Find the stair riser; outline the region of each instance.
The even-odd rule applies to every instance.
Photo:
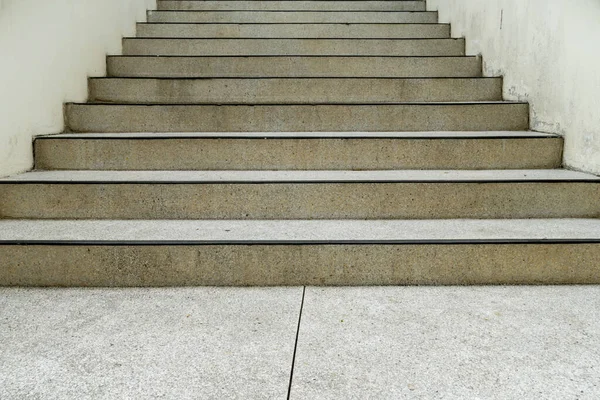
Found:
[[[158,140],[114,139],[38,139],[35,143],[36,169],[94,170],[342,170],[419,169],[512,169],[557,168],[561,166],[562,138],[528,139],[267,139],[222,139],[162,139]]]
[[[238,37],[253,38],[450,38],[450,25],[446,24],[316,24],[137,24],[137,37],[184,37],[199,38],[206,37],[210,38],[221,37],[234,38]]]
[[[205,285],[225,286],[334,285],[465,285],[506,284],[600,284],[600,244],[469,244],[452,245],[418,244],[414,245],[256,245],[118,246],[34,245],[20,246],[0,245],[0,286],[182,286]]]
[[[322,11],[333,10],[348,11],[352,10],[367,11],[426,11],[425,1],[317,1],[159,1],[157,3],[157,10],[271,10],[279,11],[290,10],[311,10]]]
[[[434,79],[195,79],[191,80],[161,79],[102,79],[90,79],[89,84],[90,101],[140,104],[145,103],[165,104],[204,103],[235,104],[243,103],[262,104],[284,103],[289,104],[318,103],[359,103],[384,102],[422,102],[437,101],[441,102],[464,101],[493,101],[502,100],[502,78]]]
[[[465,44],[463,39],[426,39],[422,40],[368,39],[147,39],[128,38],[123,40],[123,55],[149,55],[214,56],[224,55],[235,56],[244,55],[249,56],[268,55],[279,56],[292,55],[307,56],[314,55],[337,56],[335,55],[361,56],[464,56]]]
[[[481,59],[474,57],[442,57],[436,58],[420,57],[122,57],[107,57],[108,76],[121,77],[285,77],[456,77],[481,77]]]
[[[389,105],[375,105],[259,106],[220,106],[170,105],[145,106],[123,105],[72,104],[66,105],[67,125],[72,132],[251,132],[369,131],[449,131],[526,130],[528,126],[528,106],[524,104],[504,104]]]
[[[437,12],[348,12],[331,12],[261,11],[184,11],[180,12],[174,11],[149,11],[147,20],[151,23],[437,23]]]
[[[3,184],[0,196],[0,216],[10,218],[53,219],[443,219],[468,218],[600,218],[600,184],[567,182],[507,183],[497,182],[441,183],[429,182],[425,183],[257,183],[182,183],[164,184],[158,183],[82,183],[78,184],[44,183]]]

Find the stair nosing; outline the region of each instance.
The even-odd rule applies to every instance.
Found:
[[[491,77],[487,76],[452,76],[446,77],[442,76],[408,77],[398,77],[392,76],[388,77],[382,76],[253,76],[225,77],[217,76],[213,77],[209,76],[193,77],[172,77],[160,76],[156,77],[138,76],[101,76],[99,77],[88,77],[89,80],[179,80],[183,81],[188,80],[312,80],[324,80],[328,79],[335,80],[499,80],[504,78],[500,76]]]
[[[326,245],[378,245],[382,246],[397,245],[491,245],[546,244],[600,244],[600,238],[582,238],[580,239],[480,239],[412,240],[333,240],[326,241],[316,240],[216,240],[155,240],[139,241],[131,240],[49,240],[0,240],[0,245],[9,245],[62,246],[207,246],[224,245],[263,246],[267,245],[276,246],[303,246]]]
[[[394,180],[320,180],[316,181],[306,180],[249,181],[233,180],[200,180],[178,181],[145,180],[133,181],[113,181],[107,180],[87,181],[83,180],[79,181],[59,180],[61,179],[51,180],[0,180],[0,186],[5,185],[45,185],[49,184],[72,185],[306,185],[310,184],[314,185],[345,184],[351,185],[358,184],[454,184],[554,184],[575,183],[600,184],[600,180],[586,179],[570,179],[565,178],[556,180],[546,179],[518,180],[507,179],[503,180]]]
[[[434,58],[451,58],[478,59],[478,56],[456,55],[422,55],[418,56],[394,55],[300,55],[302,54],[296,55],[132,55],[119,55],[107,55],[106,58],[148,58],[152,59],[167,58],[425,58],[429,59]],[[180,39],[187,39],[185,38],[177,38]]]
[[[600,177],[590,174],[558,168],[560,169],[532,169],[464,170],[374,170],[358,171],[344,170],[340,171],[324,170],[291,170],[287,171],[236,170],[232,171],[222,170],[201,171],[187,170],[157,170],[147,171],[125,170],[113,171],[97,170],[38,170],[6,178],[0,178],[0,184],[23,185],[42,184],[96,185],[100,184],[113,185],[133,184],[138,185],[156,184],[165,185],[191,185],[212,184],[240,185],[341,184],[500,184],[576,183],[600,184]]]
[[[128,40],[183,40],[252,40],[325,40],[323,41],[332,40],[342,40],[346,41],[355,40],[373,41],[377,40],[384,41],[382,40],[391,41],[464,41],[464,38],[454,38],[450,37],[440,38],[401,38],[379,37],[369,37],[365,38],[361,37],[343,37],[339,38],[307,37],[201,37],[197,38],[183,37],[145,37],[129,36],[121,38],[123,41]]]
[[[321,102],[309,103],[236,103],[128,103],[106,102],[67,102],[66,105],[89,106],[117,106],[140,107],[179,107],[183,106],[188,107],[268,107],[276,106],[297,107],[330,106],[403,106],[443,106],[447,105],[452,106],[489,105],[527,105],[530,103],[518,101],[475,101],[473,102],[402,102],[360,103],[341,103],[337,102],[325,103]]]
[[[314,139],[323,139],[368,140],[372,139],[417,140],[459,140],[472,139],[476,140],[521,139],[563,139],[559,134],[529,131],[511,131],[504,133],[494,131],[488,132],[451,132],[456,134],[451,136],[450,132],[439,131],[429,132],[399,132],[395,133],[385,132],[362,132],[360,136],[349,132],[332,132],[328,134],[321,132],[312,132],[308,135],[302,132],[276,132],[272,133],[266,132],[234,132],[229,134],[221,132],[199,132],[195,134],[188,132],[177,133],[159,132],[99,133],[62,133],[37,136],[35,140],[152,140],[185,139],[203,140],[208,139],[243,139],[247,140],[252,139],[258,140],[273,139],[307,140]]]
[[[426,0],[344,0],[344,2],[386,2],[395,3],[399,2],[416,3],[424,3]],[[172,1],[175,2],[203,2],[207,0],[157,0],[160,2]],[[339,0],[301,0],[301,2],[312,2],[310,1],[319,2],[330,2],[334,3]],[[293,2],[297,0],[261,0],[268,2],[282,2],[280,1],[289,2]],[[248,0],[219,0],[219,2],[244,2],[244,1],[248,2]]]
[[[173,9],[168,9],[158,10],[147,10],[148,13],[191,13],[214,12],[212,13],[221,12],[248,12],[253,13],[257,12],[276,13],[298,12],[315,13],[353,13],[357,12],[362,13],[417,13],[426,14],[437,13],[437,11],[432,11],[422,10],[418,11],[414,10],[395,10],[391,9],[371,10],[355,9],[357,10],[327,9],[322,9],[318,10],[310,9],[286,9],[282,10],[264,9],[209,9],[195,10]]]
[[[390,25],[394,26],[409,25],[423,25],[432,26],[436,25],[443,26],[449,26],[451,23],[433,22],[351,22],[347,23],[341,22],[158,22],[160,21],[152,22],[145,21],[147,22],[136,22],[136,25],[343,25],[347,26],[352,25]]]

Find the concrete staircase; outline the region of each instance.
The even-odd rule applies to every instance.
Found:
[[[89,103],[65,105],[66,134],[39,137],[35,142],[36,171],[0,180],[0,284],[51,286],[284,285],[504,284],[600,283],[600,178],[588,174],[561,169],[562,137],[528,131],[528,105],[502,100],[502,79],[482,77],[481,58],[465,56],[465,39],[451,39],[449,25],[437,23],[437,13],[425,11],[425,1],[203,1],[159,0],[159,10],[148,12],[148,23],[139,24],[137,37],[123,39],[123,55],[107,57],[108,77],[89,79]]]

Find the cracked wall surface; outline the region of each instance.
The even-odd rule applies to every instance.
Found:
[[[440,22],[452,22],[452,37],[466,37],[467,54],[483,56],[484,74],[488,76],[504,76],[504,95],[506,99],[530,102],[530,121],[532,130],[561,134],[565,137],[564,164],[568,167],[600,174],[600,49],[600,0],[581,0],[574,2],[563,0],[524,0],[516,2],[512,0],[428,0],[428,10],[439,10]]]

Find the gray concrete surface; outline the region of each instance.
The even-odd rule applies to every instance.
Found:
[[[290,399],[567,399],[596,400],[600,395],[600,286],[556,286],[552,287],[340,288],[307,288],[299,335]],[[0,397],[4,400],[39,399],[195,399],[199,398],[286,399],[302,288],[243,289],[237,288],[46,290],[4,289],[0,289]]]
[[[600,220],[559,220],[436,221],[128,221],[0,221],[0,286],[146,286],[249,285],[270,286],[293,285],[392,285],[549,284],[600,283]]]
[[[203,23],[201,22],[255,23],[267,22],[276,23],[316,23],[320,22],[331,23],[437,23],[437,12],[370,11],[321,11],[317,12],[305,11],[189,11],[148,11],[148,22]]]
[[[281,132],[332,131],[344,132],[351,131],[451,131],[455,130],[476,131],[505,130],[521,131],[529,128],[529,106],[524,103],[498,102],[475,103],[410,103],[363,105],[221,105],[122,105],[69,103],[65,105],[67,130],[74,132],[217,132],[236,132],[259,131]]]
[[[350,131],[348,132],[245,132],[241,133],[229,132],[148,132],[114,133],[66,133],[42,135],[36,137],[36,139],[57,139],[82,138],[91,139],[96,138],[100,139],[111,138],[203,138],[286,138],[290,139],[301,138],[375,138],[436,139],[464,139],[468,138],[477,139],[504,138],[550,138],[557,139],[562,137],[558,135],[533,131],[487,131],[483,132],[473,131],[438,131],[416,132],[370,132]]]
[[[386,243],[300,243],[189,243],[169,242],[147,243],[77,243],[0,244],[0,286],[85,287],[246,286],[285,286],[308,285],[325,286],[424,285],[585,284],[600,284],[600,243],[584,241],[579,242],[491,243],[440,243],[418,242],[390,244]]]
[[[560,168],[562,164],[563,137],[523,132],[519,133],[489,132],[460,134],[456,132],[426,132],[422,133],[301,133],[297,134],[251,133],[164,134],[156,133],[125,134],[64,134],[37,138],[35,142],[35,168],[43,170],[296,170],[381,170],[406,169],[517,169]]]
[[[562,219],[539,219],[471,220],[467,219],[445,220],[380,220],[376,221],[352,220],[197,220],[0,220],[0,241],[126,241],[149,242],[171,241],[208,242],[278,242],[291,243],[306,242],[367,241],[374,242],[397,241],[422,241],[426,243],[436,241],[489,241],[502,240],[511,241],[534,240],[600,240],[600,219]]]
[[[261,55],[280,56],[427,56],[460,56],[465,55],[465,39],[309,39],[262,39],[258,38],[244,39],[236,38],[232,39],[222,38],[209,39],[173,38],[124,38],[123,43],[123,55],[132,55],[219,56],[257,56]]]
[[[380,288],[307,288],[299,337],[291,399],[583,399],[594,400],[600,398],[600,287],[566,287]]]
[[[278,11],[289,10],[315,10],[319,11],[336,10],[347,11],[354,10],[361,11],[376,10],[389,11],[425,11],[425,1],[341,1],[337,0],[285,1],[250,1],[246,0],[236,1],[213,1],[215,0],[193,1],[186,0],[180,1],[169,0],[165,1],[161,0],[157,2],[158,10],[231,10],[239,11],[242,10],[274,10]]]
[[[214,78],[210,79],[150,78],[90,78],[88,101],[97,102],[147,104],[172,104],[201,103],[236,104],[242,103],[263,104],[290,104],[323,103],[359,104],[384,102],[419,102],[502,101],[502,78],[298,78]]]
[[[134,183],[143,182],[164,182],[183,183],[206,182],[366,182],[501,182],[509,181],[528,182],[574,182],[581,181],[600,182],[600,177],[592,174],[565,169],[544,169],[518,170],[396,170],[374,171],[329,170],[317,171],[287,171],[283,170],[257,171],[246,170],[188,171],[84,171],[80,170],[68,171],[32,171],[0,179],[0,183],[17,182],[37,182],[41,181],[54,182],[126,182]]]
[[[328,56],[312,57],[296,56],[244,57],[228,56],[212,57],[208,56],[170,57],[140,56],[112,56],[107,58],[108,76],[134,77],[266,77],[270,76],[287,77],[382,77],[481,77],[481,57],[376,57]]]
[[[322,174],[311,174],[319,171],[288,171],[270,174],[250,173],[246,171],[229,171],[229,177],[214,170],[213,181],[209,172],[181,171],[139,171],[133,172],[111,171],[57,171],[28,173],[29,179],[0,180],[0,216],[7,218],[53,219],[413,219],[487,218],[600,218],[600,179],[583,174],[582,181],[565,174],[563,178],[535,179],[535,172],[544,170],[531,170],[527,177],[506,174],[507,180],[467,178],[462,180],[440,174],[438,180],[419,180],[417,173],[413,180],[380,170],[381,176],[369,178],[375,174],[368,172],[343,175],[342,171],[328,171]],[[56,179],[43,179],[54,175]]]
[[[136,37],[203,37],[207,38],[214,37],[286,38],[450,38],[450,24],[384,24],[380,23],[368,24],[329,23],[275,24],[239,24],[235,23],[207,24],[184,24],[141,23],[137,25]],[[265,3],[253,1],[254,4],[265,4]]]
[[[44,290],[0,289],[0,398],[4,400],[43,399],[224,399],[284,399],[287,392],[302,292],[301,288],[277,289],[204,289],[142,290]]]

